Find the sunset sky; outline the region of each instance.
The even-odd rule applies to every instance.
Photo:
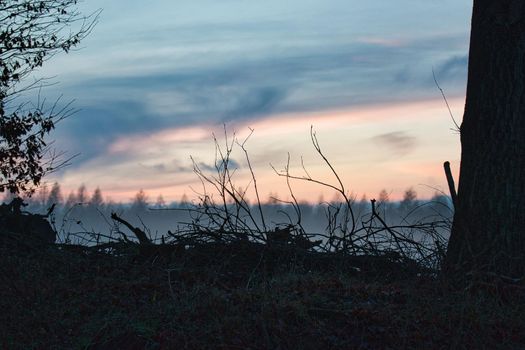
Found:
[[[89,0],[78,5],[85,15],[102,7],[98,25],[73,53],[56,55],[35,76],[51,77],[58,83],[43,90],[42,94],[51,100],[62,94],[62,101],[75,100],[74,105],[80,112],[58,125],[53,135],[56,147],[71,154],[81,153],[69,167],[47,178],[48,182],[58,181],[66,194],[84,183],[90,192],[98,185],[105,196],[115,201],[129,201],[141,187],[153,199],[161,193],[167,201],[178,200],[185,194],[191,198],[203,189],[192,169],[191,155],[205,172],[213,165],[215,153],[212,134],[216,134],[223,147],[224,124],[231,138],[234,131],[241,142],[254,130],[246,145],[263,200],[271,193],[285,199],[289,196],[285,180],[275,175],[270,163],[278,170],[283,169],[289,153],[291,174],[302,176],[301,157],[311,176],[331,184],[335,180],[310,143],[310,127],[316,131],[321,147],[349,190],[359,198],[365,193],[370,199],[386,188],[392,199],[399,199],[407,187],[413,186],[420,198],[428,198],[438,189],[446,191],[446,183],[442,168],[443,161],[450,160],[457,176],[460,153],[459,137],[432,75],[433,70],[447,97],[456,120],[460,123],[464,104],[471,1],[379,0],[272,0],[260,1],[238,0],[160,0],[147,2],[135,0]],[[317,202],[322,194],[326,200],[333,198],[333,191],[295,180],[292,185],[298,199]],[[235,148],[232,156],[236,182],[243,187],[249,184],[249,175],[242,150]]]

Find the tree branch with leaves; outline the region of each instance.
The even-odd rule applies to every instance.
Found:
[[[20,85],[35,69],[42,66],[44,62],[59,52],[68,52],[92,31],[97,21],[100,10],[84,17],[77,9],[78,0],[11,0],[0,2],[0,192],[7,190],[14,193],[30,190],[39,184],[44,175],[64,165],[59,156],[51,150],[45,139],[59,121],[71,115],[74,111],[69,103],[60,108],[57,101],[49,108],[45,108],[45,100],[40,100],[35,104],[27,103],[17,104],[15,100],[21,93],[41,86],[43,80],[37,80],[26,85]]]

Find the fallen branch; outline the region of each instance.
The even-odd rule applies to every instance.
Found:
[[[145,245],[149,245],[153,243],[148,239],[146,234],[145,233],[145,232],[138,228],[133,226],[128,222],[125,220],[121,218],[115,213],[113,212],[111,215],[111,219],[112,219],[125,225],[129,230],[133,232],[139,241],[140,244]]]

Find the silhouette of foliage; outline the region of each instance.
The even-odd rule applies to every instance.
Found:
[[[0,1],[0,192],[7,190],[14,193],[28,190],[38,185],[45,174],[65,164],[56,162],[59,157],[51,152],[44,138],[53,130],[57,122],[73,113],[69,103],[59,109],[56,103],[46,110],[44,102],[38,101],[35,106],[27,103],[14,105],[14,101],[21,93],[42,85],[39,80],[27,85],[20,87],[20,83],[35,69],[43,65],[45,61],[60,51],[68,52],[89,34],[96,22],[98,11],[88,16],[82,16],[75,7],[77,0],[56,0],[32,1],[13,0],[9,1]]]

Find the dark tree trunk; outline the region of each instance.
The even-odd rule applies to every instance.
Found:
[[[493,272],[501,275],[517,277],[525,275],[525,0],[474,0],[471,31],[466,105],[461,130],[461,143],[462,147],[458,199],[445,266],[449,274],[456,272],[463,274],[468,271]]]

